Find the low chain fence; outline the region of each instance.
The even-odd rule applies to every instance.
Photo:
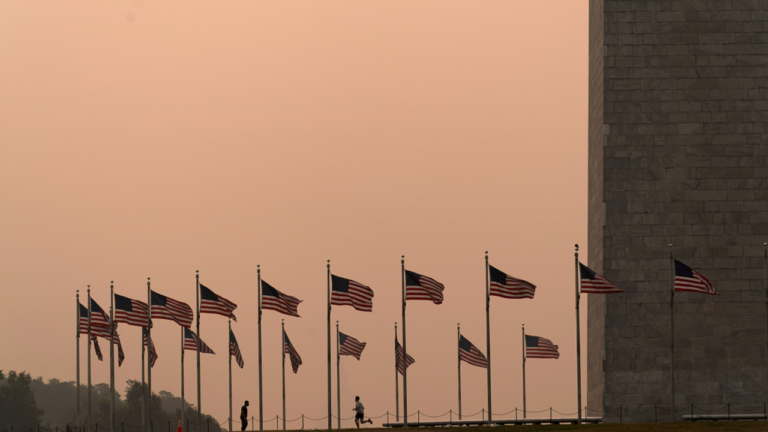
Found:
[[[625,406],[606,406],[604,411],[586,407],[581,410],[581,418],[597,419],[603,422],[630,423],[641,423],[683,421],[729,420],[768,420],[768,403],[745,405],[728,404],[718,407],[689,405],[673,408],[667,405]],[[1,432],[176,432],[179,423],[170,421],[162,424],[148,423],[144,425],[136,425],[121,423],[113,430],[98,423],[88,426],[65,425],[61,427],[49,427],[41,426],[26,428],[5,428]],[[579,412],[561,412],[551,407],[543,410],[530,410],[524,411],[518,408],[502,413],[493,413],[491,423],[502,422],[509,423],[513,422],[524,423],[531,421],[556,423],[569,422],[579,417]],[[263,430],[328,430],[328,416],[316,418],[303,415],[285,420],[278,415],[262,421]],[[452,410],[438,415],[423,413],[419,410],[408,415],[408,425],[418,426],[423,422],[435,423],[440,422],[446,425],[461,421],[477,421],[487,423],[488,411],[482,409],[476,413],[462,414]],[[229,418],[220,423],[210,422],[197,423],[187,419],[183,423],[183,432],[210,432],[211,425],[215,424],[223,430],[229,430]],[[382,424],[403,423],[404,415],[387,411],[381,415],[364,418],[380,421]],[[259,420],[252,416],[246,429],[252,431],[259,430]],[[333,429],[339,426],[339,417],[331,415]],[[233,420],[233,430],[239,430],[240,419]],[[354,416],[342,417],[341,421],[354,420]]]

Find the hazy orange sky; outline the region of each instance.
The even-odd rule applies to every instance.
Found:
[[[108,307],[110,280],[118,294],[146,300],[146,277],[158,292],[195,305],[195,269],[205,285],[238,304],[235,330],[246,365],[233,371],[235,410],[247,399],[258,414],[256,264],[273,287],[302,299],[298,319],[265,310],[263,324],[265,419],[280,412],[280,319],[286,317],[286,330],[304,361],[297,375],[287,373],[287,418],[326,414],[326,259],[335,274],[367,284],[375,291],[373,314],[337,306],[332,313],[344,332],[368,344],[360,360],[341,358],[342,416],[350,416],[356,394],[362,398],[369,416],[395,411],[393,325],[400,320],[400,255],[406,255],[406,267],[446,284],[444,305],[412,301],[408,306],[408,351],[417,361],[409,370],[409,411],[437,414],[457,409],[456,326],[485,353],[484,250],[495,267],[539,285],[534,300],[491,299],[494,412],[503,413],[521,406],[521,325],[560,346],[561,359],[527,362],[528,409],[576,412],[576,385],[573,245],[587,240],[587,1],[313,1],[150,2],[121,0],[106,2],[0,2],[0,268],[3,296],[0,318],[0,370],[26,370],[34,377],[75,380],[75,290],[91,285],[95,301]],[[227,417],[227,322],[223,316],[203,315],[200,336],[218,354],[202,356],[203,410],[223,422]],[[153,371],[153,389],[180,394],[179,329],[174,322],[160,321],[152,334],[160,357]],[[121,395],[127,379],[140,379],[140,328],[124,325],[119,329],[127,360],[115,373]],[[473,413],[486,406],[485,369],[462,366],[464,413]],[[187,355],[186,397],[196,404],[193,355]],[[93,362],[93,383],[108,382],[109,362]],[[582,312],[583,366],[586,371],[586,301]],[[85,341],[81,339],[82,379],[85,383]]]

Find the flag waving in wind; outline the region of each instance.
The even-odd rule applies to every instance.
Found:
[[[150,367],[154,367],[155,363],[158,358],[158,356],[151,338],[148,334],[148,330],[146,328],[142,328],[144,347],[148,347],[149,355],[149,361]]]
[[[109,317],[103,309],[91,298],[91,327],[98,326],[109,327],[111,326],[111,322]]]
[[[331,305],[348,305],[353,306],[356,311],[372,312],[372,299],[374,295],[372,289],[367,286],[351,280],[332,275]]]
[[[360,342],[355,338],[339,332],[339,355],[349,355],[354,357],[359,361],[362,353],[362,352],[366,345],[366,342]]]
[[[472,365],[484,368],[488,368],[488,361],[481,351],[478,349],[461,334],[459,342],[459,347],[460,359]]]
[[[490,295],[511,299],[522,299],[524,298],[533,299],[534,297],[536,286],[526,281],[512,277],[494,267],[489,265],[490,283]]]
[[[403,350],[396,337],[396,366],[398,371],[402,376],[403,372]],[[410,366],[411,364],[415,363],[415,359],[409,355],[407,355],[405,365],[406,368]]]
[[[411,271],[405,270],[406,300],[430,300],[435,304],[441,304],[443,301],[443,295],[444,285],[429,277],[427,277]]]
[[[581,285],[581,293],[600,294],[622,293],[625,292],[614,285],[614,284],[602,276],[580,263],[579,262]]]
[[[91,322],[91,337],[94,344],[96,352],[100,360],[102,360],[100,349],[96,338],[99,337],[111,342],[111,337],[109,329],[109,326],[93,326],[93,316]],[[79,333],[88,335],[88,309],[81,304],[79,306]],[[115,323],[115,331],[114,340],[118,347],[118,366],[121,366],[125,358],[120,340],[116,330],[117,328],[117,323]]]
[[[289,295],[282,293],[274,288],[263,280],[262,281],[262,309],[267,309],[276,311],[291,316],[299,317],[297,309],[298,305],[303,301]]]
[[[230,301],[214,293],[213,291],[201,284],[200,285],[200,313],[209,313],[222,315],[231,318],[235,321],[237,321],[233,312],[237,307],[237,305]]]
[[[299,354],[293,346],[284,330],[283,333],[285,343],[284,350],[285,348],[285,353],[289,355],[292,367],[294,373],[297,373],[299,366],[303,363]]]
[[[187,304],[162,295],[151,290],[151,319],[162,319],[173,320],[182,327],[190,328],[193,320],[193,313],[191,307]]]
[[[240,351],[239,346],[234,335],[230,329],[230,355],[235,356],[237,363],[240,368],[244,368],[244,362]]]
[[[541,337],[525,335],[526,358],[557,359],[559,358],[558,346],[553,344],[550,340]]]
[[[700,292],[701,293],[715,295],[719,295],[712,285],[709,280],[688,266],[674,259],[675,272],[674,287],[676,291]]]
[[[146,303],[115,294],[114,296],[115,310],[115,322],[124,323],[131,325],[145,327],[147,326],[147,319],[148,311]]]
[[[197,351],[197,345],[198,337],[194,332],[187,328],[185,328],[184,331],[185,338],[184,339],[184,349],[186,350]],[[211,348],[207,346],[204,341],[200,340],[200,344],[201,348],[200,353],[208,353],[215,354]]]

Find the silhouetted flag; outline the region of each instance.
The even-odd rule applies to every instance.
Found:
[[[236,321],[236,318],[233,312],[237,307],[237,305],[230,301],[214,293],[213,291],[201,284],[200,287],[200,313],[209,313],[222,315],[231,318]]]
[[[95,346],[98,344],[95,337],[100,337],[110,342],[111,342],[109,327],[99,326],[94,326],[92,317],[91,324],[91,336]],[[80,315],[79,318],[79,330],[81,334],[88,335],[88,309],[81,304],[79,306]],[[118,366],[120,367],[125,358],[122,348],[119,336],[117,332],[117,323],[115,323],[115,336],[114,340],[118,347]],[[95,348],[100,360],[101,360],[100,348],[97,346]]]
[[[185,336],[184,341],[184,349],[186,350],[197,351],[197,342],[198,338],[196,334],[188,328],[185,328],[184,331]],[[204,341],[200,340],[201,353],[208,353],[215,354],[211,348],[207,346]]]
[[[684,291],[704,293],[704,294],[719,295],[719,294],[713,287],[709,280],[697,272],[686,265],[674,259],[675,270],[674,289],[677,291]]]
[[[103,356],[98,343],[97,337],[94,335],[91,336],[95,352],[99,361],[103,361]]]
[[[339,335],[339,355],[349,355],[354,357],[358,360],[360,360],[361,355],[366,345],[363,341],[362,343],[353,337],[347,335],[340,332]]]
[[[91,327],[97,326],[110,327],[111,323],[109,316],[105,312],[95,301],[92,297],[91,300]]]
[[[488,368],[488,363],[486,358],[480,350],[478,349],[462,335],[461,336],[459,342],[460,359],[472,365],[484,368]]]
[[[579,262],[581,283],[581,293],[598,294],[623,293],[624,291],[618,288],[611,282],[602,276],[580,263]]]
[[[262,309],[267,309],[276,311],[288,315],[298,317],[297,307],[303,301],[289,295],[282,293],[274,288],[263,280],[262,281]]]
[[[511,299],[534,298],[536,286],[526,281],[512,277],[494,267],[489,265],[490,281],[490,295]]]
[[[429,277],[424,276],[414,272],[406,270],[406,300],[430,300],[435,304],[441,304],[443,301],[443,295],[444,285]]]
[[[332,275],[331,305],[349,305],[360,311],[372,312],[372,299],[374,294],[371,288],[355,281]]]
[[[147,326],[147,319],[148,311],[146,303],[115,294],[115,321],[131,325],[145,327]]]
[[[297,373],[299,366],[303,363],[299,354],[293,346],[288,337],[284,330],[283,332],[285,341],[285,353],[289,355],[292,367],[294,373]]]
[[[156,361],[158,357],[155,347],[151,339],[146,328],[142,329],[143,336],[144,346],[148,347],[149,355],[149,359],[150,367],[154,367]]]
[[[237,363],[241,369],[244,367],[244,362],[240,351],[239,346],[234,335],[230,329],[230,355],[235,356]]]
[[[403,350],[396,337],[396,366],[399,373],[403,375]],[[405,367],[408,367],[415,362],[415,359],[407,354]]]
[[[535,336],[525,335],[526,351],[526,358],[558,359],[559,355],[558,346],[554,345],[550,340]]]
[[[172,320],[182,326],[187,328],[191,327],[193,319],[193,313],[191,307],[187,304],[162,295],[151,290],[151,319],[161,319]]]

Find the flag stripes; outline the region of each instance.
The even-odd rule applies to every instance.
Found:
[[[696,292],[714,295],[720,295],[714,288],[709,280],[688,266],[674,259],[675,274],[674,285],[674,290],[679,291]]]
[[[403,368],[403,350],[396,337],[396,352],[395,350],[396,356],[396,366],[398,371],[401,375],[404,373]],[[409,367],[411,364],[415,363],[415,359],[409,355],[406,355],[405,368]]]
[[[558,346],[553,344],[550,340],[541,337],[525,335],[526,358],[555,359],[559,358]]]
[[[142,328],[143,340],[144,347],[148,347],[149,355],[149,361],[150,367],[154,367],[156,361],[158,357],[155,347],[151,338],[148,333],[148,331],[146,328]]]
[[[201,284],[200,285],[200,313],[209,313],[222,315],[231,318],[236,322],[236,318],[233,312],[237,307],[237,305],[230,301],[214,293],[213,291]]]
[[[118,322],[136,326],[147,327],[147,321],[148,309],[146,303],[116,294],[114,295],[115,307],[115,321]]]
[[[162,295],[151,290],[151,319],[161,319],[172,320],[182,326],[187,328],[191,327],[193,319],[193,313],[191,307],[187,304]]]
[[[331,305],[351,305],[355,310],[368,312],[372,312],[372,299],[374,294],[371,288],[355,281],[332,275]]]
[[[244,362],[240,351],[239,346],[234,335],[230,329],[230,355],[235,356],[237,363],[240,368],[244,368]]]
[[[298,305],[303,301],[281,292],[277,290],[263,280],[262,281],[262,309],[273,310],[291,316],[299,317],[297,309]]]
[[[96,346],[97,354],[101,361],[101,356],[100,349],[96,338],[99,337],[111,342],[109,326],[93,326],[93,317],[91,320],[91,338]],[[80,334],[88,334],[88,309],[80,303],[79,305],[79,330]],[[121,366],[125,357],[117,330],[117,323],[115,323],[115,327],[114,340],[118,347],[118,366]]]
[[[186,350],[197,351],[197,344],[198,338],[196,334],[188,328],[184,328],[184,349]],[[208,353],[215,354],[213,350],[205,344],[205,342],[200,339],[200,353]]]
[[[581,285],[581,293],[600,294],[622,293],[625,292],[614,285],[614,284],[602,276],[580,263],[579,262]]]
[[[286,332],[284,330],[283,333],[285,343],[284,344],[285,354],[289,354],[290,359],[292,367],[294,373],[297,373],[299,367],[302,363],[301,357],[292,344],[289,339]]]
[[[534,297],[536,286],[531,283],[524,280],[514,278],[499,270],[494,267],[489,265],[490,285],[490,295],[510,299],[525,299],[523,298],[533,299]]]
[[[444,285],[429,277],[427,277],[411,271],[405,270],[406,296],[406,300],[429,300],[438,305],[443,302],[443,295]]]
[[[111,321],[109,317],[103,309],[97,304],[93,298],[90,298],[91,306],[91,327],[97,326],[110,327]]]
[[[486,358],[480,350],[478,349],[462,335],[460,335],[459,346],[460,359],[472,365],[484,368],[488,368],[488,363]]]
[[[365,342],[360,342],[355,338],[339,332],[339,355],[349,355],[354,357],[359,361],[366,344]]]

